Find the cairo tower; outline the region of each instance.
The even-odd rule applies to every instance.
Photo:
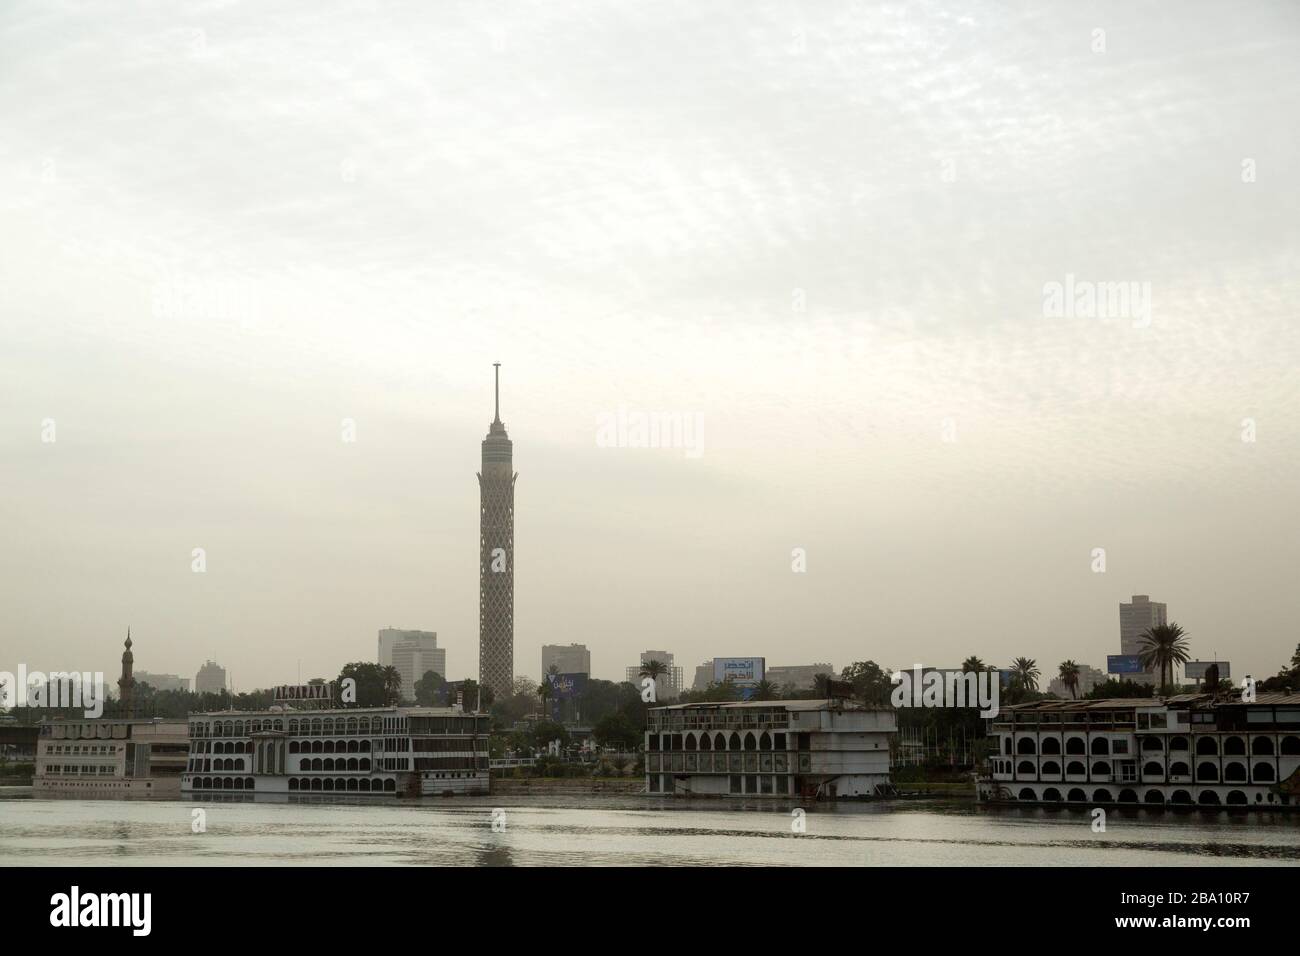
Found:
[[[514,486],[517,474],[512,472],[512,444],[499,415],[499,363],[495,363],[495,417],[482,444],[482,470],[478,475],[480,490],[480,638],[479,683],[492,689],[497,699],[503,699],[511,693],[513,681],[513,584],[514,562],[513,524],[514,512]]]

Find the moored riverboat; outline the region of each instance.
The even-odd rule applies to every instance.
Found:
[[[488,715],[463,712],[460,708],[395,707],[300,709],[276,707],[260,712],[218,712],[192,715],[189,722],[190,752],[180,788],[184,794],[330,794],[406,796],[489,793]]]
[[[1300,810],[1300,694],[1266,693],[1247,701],[1237,694],[1190,694],[1165,698],[1038,701],[1004,708],[991,722],[991,735],[997,746],[977,780],[978,799],[991,804],[1052,804],[1180,806]]]

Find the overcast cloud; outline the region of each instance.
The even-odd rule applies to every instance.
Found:
[[[437,630],[454,679],[477,673],[477,481],[479,445],[492,415],[491,362],[502,361],[502,416],[516,445],[516,673],[537,677],[542,643],[587,643],[596,677],[617,678],[645,647],[669,649],[686,669],[716,655],[765,654],[770,665],[872,659],[891,667],[1034,656],[1049,677],[1065,657],[1101,667],[1118,649],[1118,602],[1137,592],[1167,603],[1200,657],[1230,658],[1235,672],[1274,673],[1296,647],[1300,440],[1299,284],[1300,16],[1294,4],[1147,4],[548,2],[540,3],[5,3],[0,21],[0,666],[115,670],[128,623],[139,669],[192,675],[208,656],[227,666],[238,689],[337,673],[344,661],[372,658],[382,625]],[[620,410],[700,415],[704,451],[597,447],[597,421]],[[1047,316],[1045,284],[1120,283],[1135,296],[1121,316]],[[791,549],[807,549],[807,574],[791,573]],[[206,549],[207,572],[192,573],[192,549]],[[1093,548],[1106,548],[1106,573],[1093,573]]]

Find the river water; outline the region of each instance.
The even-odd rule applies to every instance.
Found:
[[[1096,832],[1088,809],[980,808],[967,799],[933,799],[810,807],[803,819],[805,833],[794,833],[793,805],[725,800],[692,801],[662,797],[533,795],[406,801],[334,798],[329,802],[118,801],[105,799],[34,799],[27,789],[0,790],[0,865],[644,865],[951,865],[955,866],[1300,865],[1300,815],[1108,809],[1105,832]],[[203,810],[204,832],[194,832],[197,810]]]

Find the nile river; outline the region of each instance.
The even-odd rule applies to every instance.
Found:
[[[696,801],[635,796],[535,795],[378,802],[251,803],[33,799],[28,789],[0,790],[0,865],[586,865],[953,865],[957,866],[1294,865],[1300,862],[1300,816],[1108,809],[1105,832],[1094,832],[1088,810],[980,809],[967,800],[933,799],[817,807],[808,810],[802,835],[792,832],[792,807],[724,800]],[[194,832],[196,808],[204,811],[204,832]]]

